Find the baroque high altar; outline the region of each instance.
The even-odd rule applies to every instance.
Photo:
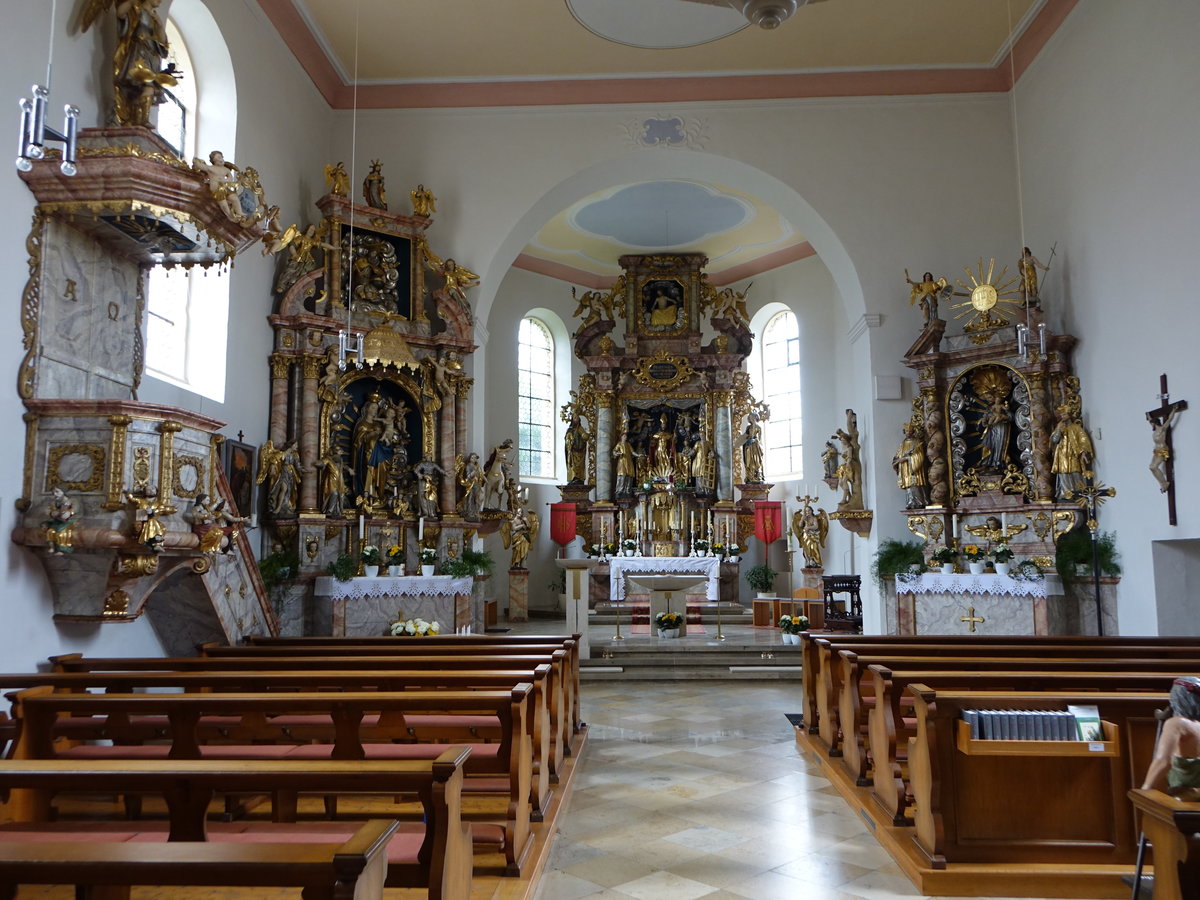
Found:
[[[752,398],[745,362],[752,348],[744,295],[712,286],[703,270],[708,257],[697,253],[666,255],[627,255],[620,258],[622,273],[610,290],[582,293],[576,315],[583,319],[574,336],[575,352],[587,368],[564,411],[569,484],[559,487],[564,501],[576,503],[578,531],[587,545],[634,541],[641,556],[687,556],[696,541],[744,546],[753,529],[753,502],[765,499],[772,485],[763,482],[761,424],[769,410]],[[736,594],[736,564],[723,579],[723,593]]]

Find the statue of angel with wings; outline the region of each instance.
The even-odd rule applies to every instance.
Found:
[[[540,529],[540,517],[530,509],[526,486],[519,486],[513,502],[513,511],[508,518],[501,520],[500,531],[504,547],[511,550],[511,562],[510,569],[525,569],[525,560]]]

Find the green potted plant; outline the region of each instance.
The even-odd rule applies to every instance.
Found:
[[[760,597],[767,596],[774,596],[773,588],[775,579],[778,573],[765,563],[761,563],[749,569],[746,574],[746,579],[751,588],[755,590]]]
[[[298,555],[295,551],[283,550],[278,550],[268,555],[258,562],[259,571],[265,587],[270,594],[292,582],[298,573],[300,564]]]
[[[346,582],[351,580],[357,573],[357,566],[354,557],[348,553],[343,553],[327,565],[327,572],[333,577],[340,582]]]
[[[426,577],[434,575],[437,562],[437,552],[435,548],[422,548],[419,552],[419,558],[421,566],[421,574]]]
[[[1001,543],[992,549],[990,556],[992,558],[995,570],[998,575],[1007,575],[1009,572],[1010,564],[1014,554],[1011,548],[1005,543]]]
[[[373,577],[378,575],[379,567],[381,564],[382,555],[377,545],[367,544],[362,547],[360,557],[364,567],[364,572],[367,577]]]
[[[1056,542],[1055,567],[1065,587],[1075,583],[1079,577],[1092,577],[1093,558],[1091,534],[1087,529],[1080,527],[1065,533]],[[1097,534],[1096,547],[1100,575],[1106,577],[1117,577],[1121,570],[1114,532],[1101,532]]]
[[[695,556],[708,556],[710,551],[710,546],[708,541],[704,539],[698,539],[693,541],[692,548]]]
[[[978,545],[973,544],[969,544],[963,547],[962,552],[963,557],[967,560],[968,566],[971,574],[982,574],[986,562],[987,554],[983,548]]]
[[[454,577],[468,577],[487,576],[494,567],[494,561],[489,552],[475,550],[468,548],[463,551],[461,557],[454,557],[444,560],[441,566],[441,573]]]
[[[681,614],[670,612],[664,612],[658,614],[655,619],[655,624],[658,631],[659,637],[668,638],[673,638],[678,637],[683,621]]]
[[[621,548],[623,551],[625,556],[632,556],[635,554],[637,547],[637,543],[635,539],[631,538],[624,538],[621,542]]]
[[[871,570],[877,584],[881,584],[886,580],[894,578],[897,574],[911,572],[913,566],[917,566],[919,570],[924,568],[924,545],[915,541],[901,541],[893,539],[886,539],[881,541],[873,559]]]
[[[940,566],[942,574],[952,574],[957,555],[954,549],[948,546],[944,546],[934,551],[931,555],[932,561]]]

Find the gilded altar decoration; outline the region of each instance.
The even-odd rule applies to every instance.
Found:
[[[377,159],[371,161],[369,173],[364,179],[363,188],[363,195],[366,206],[375,209],[387,210],[387,203],[384,179],[382,173],[382,162]]]
[[[584,484],[588,474],[587,461],[589,448],[591,444],[591,436],[581,423],[579,413],[570,416],[568,427],[564,435],[564,450],[568,484]]]
[[[324,171],[325,185],[330,195],[346,197],[349,192],[349,176],[345,169],[343,161],[339,161],[335,164],[326,164]]]
[[[576,297],[576,289],[572,285],[571,292],[572,298],[577,300],[577,307],[572,316],[576,318],[583,316],[583,320],[576,332],[577,334],[601,319],[608,321],[614,321],[613,298],[611,294],[596,290],[586,291]]]
[[[898,486],[905,492],[906,508],[911,509],[923,508],[928,502],[928,491],[926,475],[926,460],[924,446],[924,435],[919,412],[914,415],[914,419],[903,426],[904,438],[893,457],[892,466],[896,473]]]
[[[672,354],[662,348],[652,356],[638,359],[632,373],[633,377],[642,385],[661,391],[672,391],[694,376],[696,372],[687,357]]]
[[[242,527],[251,521],[250,517],[241,517],[233,515],[228,511],[226,501],[222,499],[214,502],[207,493],[201,492],[195,497],[190,515],[193,528],[200,540],[200,551],[206,553],[214,553],[218,551],[228,553],[233,550]]]
[[[672,333],[680,331],[688,325],[686,294],[683,284],[678,279],[651,278],[641,285],[639,297],[639,316],[643,331],[649,333]]]
[[[1070,378],[1067,398],[1056,409],[1056,423],[1050,439],[1053,450],[1051,469],[1056,479],[1055,488],[1058,499],[1069,499],[1083,488],[1093,469],[1094,449],[1090,436],[1081,423],[1082,400],[1078,392],[1078,379]]]
[[[506,438],[492,449],[484,469],[483,497],[482,506],[483,510],[511,511],[517,483],[517,451],[511,438]]]
[[[1040,269],[1044,272],[1049,271],[1049,264],[1043,264],[1034,256],[1029,247],[1024,247],[1017,265],[1021,286],[1021,299],[1023,307],[1029,307],[1038,305],[1040,301],[1039,281],[1037,270]],[[1053,259],[1056,247],[1052,247],[1049,258]]]
[[[164,25],[157,12],[162,0],[88,0],[81,17],[81,31],[85,32],[108,10],[113,10],[117,19],[118,39],[112,62],[113,81],[115,98],[114,118],[121,125],[149,126],[152,107],[165,101],[164,89],[175,85],[180,74],[173,64],[164,62],[169,50]]]
[[[524,569],[527,556],[540,528],[540,517],[529,508],[528,489],[524,486],[519,486],[516,491],[511,514],[501,521],[500,529],[504,547],[511,550],[510,569]]]
[[[46,489],[50,490],[58,486],[71,491],[90,493],[99,490],[103,482],[105,471],[105,449],[101,446],[93,444],[69,444],[50,447],[48,454],[46,476]]]
[[[759,415],[752,411],[747,417],[747,423],[743,433],[737,443],[742,455],[744,479],[747,484],[757,484],[765,481],[763,464],[764,460],[762,444],[762,430],[759,424]]]
[[[44,535],[48,554],[74,553],[74,522],[76,515],[74,504],[61,488],[55,487],[50,501],[47,507],[47,518],[43,523]]]
[[[436,212],[436,196],[421,183],[410,192],[413,211],[413,215],[427,218]]]
[[[461,453],[456,457],[455,470],[455,479],[462,489],[462,496],[455,509],[463,519],[473,522],[478,521],[483,507],[484,483],[484,472],[478,453],[473,452],[464,457]]]
[[[838,512],[846,512],[864,509],[862,482],[861,448],[856,413],[851,409],[846,409],[846,427],[837,429],[836,435],[840,442],[840,462],[837,470],[838,486],[842,496],[838,502]]]
[[[702,274],[700,284],[700,311],[709,313],[713,319],[724,319],[742,326],[748,326],[749,318],[746,303],[746,292],[738,292],[731,288],[725,288],[718,291],[709,283],[707,274]]]
[[[939,318],[937,310],[938,300],[947,299],[952,295],[952,290],[944,276],[935,280],[931,272],[925,272],[920,283],[912,280],[906,267],[904,273],[906,282],[911,286],[910,305],[919,304],[924,316],[924,325],[928,326],[935,320]]]
[[[801,549],[805,568],[823,568],[823,549],[827,539],[829,526],[829,516],[823,508],[814,509],[812,505],[818,498],[807,495],[796,498],[803,506],[793,514],[790,527]]]
[[[986,276],[984,272],[984,260],[980,259],[974,272],[967,266],[964,270],[971,284],[958,280],[958,290],[953,291],[953,296],[968,298],[961,302],[952,304],[949,308],[962,310],[954,318],[970,317],[962,330],[968,334],[984,332],[1009,324],[1012,320],[1004,313],[1016,311],[1021,305],[1021,294],[1012,292],[1019,286],[1019,279],[1008,275],[1007,265],[1003,267],[999,273],[995,273],[996,259],[988,260]]]
[[[268,509],[274,518],[284,518],[295,515],[298,505],[298,492],[300,477],[300,457],[295,442],[291,442],[278,449],[269,438],[260,449],[258,470],[256,474],[256,484],[267,484]]]
[[[243,227],[249,227],[265,221],[271,211],[267,204],[257,170],[252,167],[241,168],[226,160],[220,150],[210,152],[207,162],[199,158],[193,159],[192,168],[206,183],[209,193],[222,213],[231,221]]]

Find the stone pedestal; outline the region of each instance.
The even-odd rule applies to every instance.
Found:
[[[579,642],[580,659],[590,659],[590,643],[588,634],[589,594],[590,572],[599,562],[594,559],[555,559],[556,564],[565,570],[566,624],[568,632],[582,635]]]
[[[812,568],[804,567],[800,569],[801,576],[801,584],[796,586],[811,589],[823,590],[822,576],[824,572],[823,567],[818,567]]]
[[[528,586],[529,572],[525,569],[509,569],[509,577],[508,622],[528,622]]]

